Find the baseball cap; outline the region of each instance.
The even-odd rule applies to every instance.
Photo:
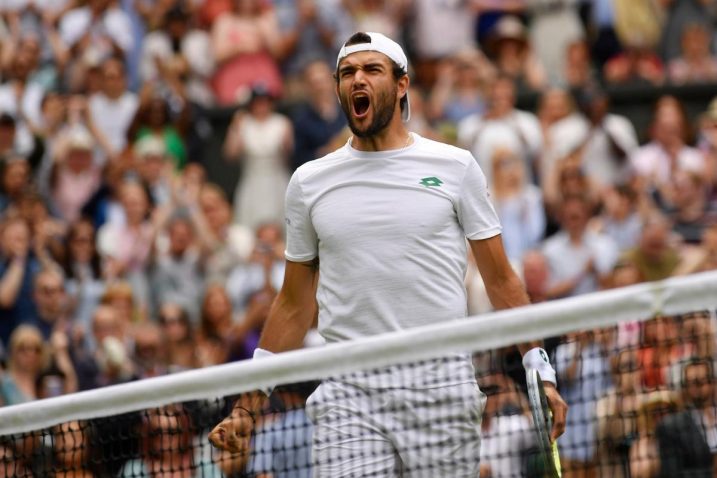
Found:
[[[342,59],[354,53],[364,51],[374,51],[382,53],[388,57],[398,65],[406,75],[408,72],[408,60],[401,46],[396,42],[381,33],[371,32],[362,32],[370,38],[370,42],[353,44],[348,46],[344,44],[340,50],[337,58],[336,67],[338,67]],[[403,122],[407,122],[410,118],[410,104],[407,92],[401,100],[401,116]]]

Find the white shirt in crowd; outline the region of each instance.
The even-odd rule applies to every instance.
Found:
[[[588,262],[592,260],[594,268],[600,276],[610,272],[619,258],[619,251],[613,240],[605,235],[589,231],[585,232],[580,244],[572,243],[567,232],[563,231],[552,236],[545,241],[543,251],[548,261],[550,272],[550,280],[552,285],[567,280],[576,278],[585,271]],[[599,286],[597,279],[594,274],[586,274],[579,282],[569,295],[573,296],[597,291]]]
[[[672,175],[672,161],[666,150],[659,144],[655,142],[651,142],[636,150],[630,159],[631,164],[637,174],[659,184],[663,184],[669,182]],[[677,169],[701,174],[705,172],[705,159],[701,152],[695,148],[685,146],[677,153],[676,164]]]
[[[638,148],[638,139],[632,123],[626,118],[619,115],[607,114],[599,127],[592,129],[583,154],[583,165],[586,175],[601,185],[615,185],[625,178],[629,167],[629,156]],[[627,155],[620,160],[614,152],[610,142],[610,137]]]
[[[121,152],[125,147],[127,143],[127,132],[137,111],[139,105],[137,95],[128,91],[117,99],[111,99],[101,92],[91,95],[88,104],[89,111],[93,121],[97,128],[104,134],[116,153]]]
[[[70,47],[74,46],[88,31],[92,39],[91,46],[101,58],[111,55],[112,47],[110,41],[115,44],[126,54],[130,52],[134,45],[134,37],[130,19],[120,8],[112,7],[105,11],[99,20],[93,20],[91,11],[89,7],[81,7],[69,11],[62,17],[59,27],[60,36],[65,44]]]
[[[471,115],[460,122],[458,126],[458,144],[465,148],[470,150],[478,161],[487,178],[488,183],[492,185],[492,159],[494,151],[499,148],[506,148],[520,155],[526,163],[526,171],[530,172],[532,168],[530,163],[542,148],[542,136],[540,124],[536,116],[529,112],[514,110],[511,114],[501,118],[487,119],[478,114]]]

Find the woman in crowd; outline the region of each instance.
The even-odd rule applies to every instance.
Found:
[[[537,248],[545,230],[546,222],[541,191],[538,187],[526,181],[526,166],[523,160],[510,150],[504,149],[497,149],[492,157],[493,175],[493,202],[503,227],[503,240],[508,258],[514,261],[520,261],[526,251]]]
[[[282,92],[282,81],[276,59],[279,51],[281,37],[274,11],[261,0],[233,0],[231,11],[221,14],[214,22],[211,29],[211,42],[217,68],[211,82],[218,103],[225,106],[236,105],[248,97],[252,86],[260,81],[264,82],[272,95],[279,96]]]

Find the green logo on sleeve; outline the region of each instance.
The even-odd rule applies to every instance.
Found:
[[[425,177],[427,178],[422,178],[419,183],[423,186],[428,187],[438,187],[442,185],[444,183],[439,178],[433,177]]]

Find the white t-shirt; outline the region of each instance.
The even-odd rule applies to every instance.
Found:
[[[501,233],[499,222],[490,200],[484,176],[470,152],[413,135],[415,142],[404,149],[378,152],[357,151],[348,144],[323,158],[307,163],[295,172],[288,187],[286,196],[287,260],[301,262],[320,257],[320,281],[317,295],[320,308],[319,330],[329,342],[358,338],[462,317],[466,316],[466,294],[463,282],[466,270],[466,239],[486,239]]]
[[[348,144],[331,154],[301,166],[292,176],[286,195],[287,260],[301,263],[320,257],[320,276],[317,294],[319,309],[319,332],[329,342],[342,341],[465,317],[467,305],[464,283],[467,256],[466,239],[479,240],[497,236],[502,229],[490,200],[485,178],[477,163],[468,151],[426,139],[413,133],[414,143],[402,149],[377,152],[360,152]],[[418,381],[435,384],[455,383],[473,380],[471,361],[465,360],[460,372],[439,364],[433,369],[416,375]],[[385,384],[378,376],[371,382]]]
[[[122,152],[127,144],[127,132],[133,120],[139,105],[136,94],[129,92],[125,92],[122,96],[115,100],[108,97],[102,93],[93,94],[90,98],[88,104],[89,111],[95,124],[103,133],[114,149],[116,153]]]

